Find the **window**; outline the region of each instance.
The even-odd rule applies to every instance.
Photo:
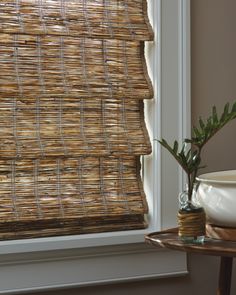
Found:
[[[8,241],[0,242],[1,264],[0,263],[1,291],[7,293],[11,293],[23,290],[34,290],[118,281],[131,280],[177,274],[186,272],[186,265],[185,256],[180,253],[151,250],[142,244],[145,233],[174,225],[177,203],[173,199],[182,184],[182,174],[177,172],[177,167],[161,149],[155,143],[153,157],[147,157],[144,161],[144,180],[150,207],[150,227],[146,230],[140,230],[75,236],[47,238],[31,240]],[[188,30],[189,22],[189,0],[174,1],[160,0],[152,0],[149,7],[153,15],[154,28],[156,32],[157,40],[147,48],[147,53],[150,57],[150,63],[154,84],[155,91],[160,99],[152,102],[146,106],[151,132],[151,138],[162,135],[171,139],[178,134],[179,138],[183,137],[188,131],[185,126],[188,121],[189,107],[189,34]],[[102,271],[97,273],[97,266]],[[133,266],[134,261],[136,266],[134,271]],[[14,282],[9,279],[15,277]],[[102,270],[100,266],[102,262]]]

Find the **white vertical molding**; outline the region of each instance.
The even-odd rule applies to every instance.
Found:
[[[154,109],[156,114],[154,124],[155,128],[155,139],[161,139],[162,130],[162,102],[161,98],[162,88],[162,46],[157,45],[161,45],[162,33],[162,2],[163,1],[159,0],[155,2],[156,6],[154,10],[157,14],[157,22],[156,26],[157,32],[156,31],[157,36],[156,61],[157,71],[156,75],[157,79],[155,85],[157,93],[156,100],[157,100],[156,105],[156,109]],[[160,196],[157,197],[156,212],[157,216],[153,219],[157,221],[157,230],[161,230],[162,212],[162,198],[160,197],[162,192],[162,181],[161,177],[162,173],[162,167],[161,150],[159,145],[157,141],[155,141],[156,157],[154,161],[154,167],[153,172],[157,181],[154,180],[154,186],[153,190],[154,192],[154,196]]]
[[[171,142],[175,139],[181,141],[189,135],[190,131],[190,54],[190,0],[149,0],[149,15],[154,30],[155,38],[154,42],[147,46],[149,70],[152,79],[154,91],[154,100],[146,102],[146,120],[153,146],[153,152],[151,156],[145,157],[144,166],[144,187],[149,200],[150,214],[150,231],[176,225],[176,215],[178,203],[177,199],[178,193],[182,190],[185,179],[183,172],[167,152],[163,150],[157,140],[163,137]]]
[[[191,27],[190,18],[190,0],[180,0],[179,7],[179,43],[179,96],[180,100],[179,109],[180,116],[179,137],[180,142],[191,135],[191,95],[190,91],[191,87],[191,72],[190,65],[191,61],[190,50],[190,31]],[[180,167],[179,180],[179,187],[181,191],[183,189],[186,182],[186,176]]]
[[[163,38],[163,50],[162,59],[164,64],[162,68],[163,77],[167,80],[162,82],[163,88],[162,94],[163,106],[162,111],[170,118],[163,117],[162,122],[162,136],[172,142],[176,139],[181,142],[189,134],[190,118],[190,0],[179,0],[175,1],[169,0],[162,0],[163,4],[162,17],[166,19],[162,21],[165,25],[162,30]],[[162,151],[162,228],[176,226],[176,218],[178,207],[178,193],[182,191],[185,180],[185,176],[182,170],[173,158],[166,151]],[[164,52],[166,46],[167,48],[167,53]],[[172,128],[167,125],[171,124]],[[167,88],[172,86],[172,89]]]
[[[161,190],[162,186],[160,174],[161,176],[161,151],[157,139],[160,138],[161,130],[161,120],[162,116],[161,107],[161,84],[162,76],[161,72],[162,58],[161,53],[162,47],[160,46],[161,42],[161,16],[162,10],[161,8],[162,0],[152,0],[148,1],[149,17],[154,33],[154,42],[147,42],[146,47],[146,56],[149,73],[152,81],[154,92],[154,96],[153,100],[145,102],[145,112],[146,122],[151,140],[153,149],[152,156],[146,156],[144,162],[144,187],[149,203],[149,211],[150,215],[149,222],[149,231],[160,230],[161,220]]]

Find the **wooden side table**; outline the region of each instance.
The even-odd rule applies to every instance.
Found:
[[[226,241],[208,238],[206,238],[206,243],[197,245],[193,244],[186,244],[181,241],[178,237],[178,229],[176,228],[164,231],[151,233],[146,236],[145,239],[146,242],[153,245],[157,247],[162,247],[186,252],[217,256],[221,257],[218,285],[217,295],[230,295],[232,268],[233,257],[236,257],[236,242]]]

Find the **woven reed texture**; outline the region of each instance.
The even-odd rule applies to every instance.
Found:
[[[44,235],[49,235],[53,232],[57,233],[57,227],[62,228],[66,224],[62,234],[79,233],[89,230],[91,232],[115,229],[134,228],[144,227],[143,214],[147,212],[147,205],[141,183],[139,158],[133,157],[118,158],[114,157],[78,157],[80,158],[59,159],[51,160],[47,159],[39,160],[0,160],[0,238],[12,237],[16,239],[18,229],[20,237],[26,235],[23,231],[30,232],[39,228],[38,233],[44,227]],[[130,218],[131,224],[126,223]],[[114,224],[108,222],[114,220]],[[85,229],[81,228],[84,224]]]
[[[105,38],[135,40],[153,40],[153,33],[147,17],[146,1],[142,0],[88,0],[1,0],[0,5],[0,32],[9,33],[22,33],[32,35],[49,34],[79,36],[87,36],[101,39]]]
[[[100,40],[44,35],[46,36],[40,36],[0,34],[0,98],[11,97],[32,97],[32,93],[35,97],[60,97],[89,98],[93,97],[106,98],[133,98],[137,99],[152,98],[153,92],[146,70],[142,43],[134,41],[110,40]]]
[[[179,236],[186,237],[193,237],[204,236],[205,234],[206,215],[204,211],[199,211],[201,212],[196,212],[192,213],[186,212],[183,213],[179,212],[178,215],[178,220],[179,230],[178,232]]]
[[[147,154],[151,152],[151,145],[149,141],[148,134],[144,123],[143,106],[143,101],[120,99],[121,100],[107,99],[66,99],[60,98],[56,99],[34,98],[29,99],[0,99],[0,158],[23,158],[62,157],[71,157],[91,155],[97,156],[112,155],[136,155]]]
[[[145,216],[148,210],[140,175],[140,155],[151,153],[151,146],[144,121],[143,99],[153,98],[153,90],[147,71],[144,55],[144,40],[151,40],[154,36],[147,17],[146,0],[1,0],[0,5],[0,202],[0,239],[13,239],[146,228]]]

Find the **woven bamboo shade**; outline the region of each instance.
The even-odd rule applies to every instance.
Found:
[[[150,40],[154,37],[147,16],[146,2],[142,0],[59,0],[1,0],[0,5],[0,32],[9,33],[19,33],[39,35],[56,35],[85,36],[102,39],[105,38],[133,40]]]
[[[154,93],[147,72],[144,55],[144,40],[152,40],[153,34],[147,18],[146,0],[135,0],[1,0],[0,5],[0,201],[0,239],[13,239],[59,235],[78,234],[143,228],[147,225],[145,219],[148,209],[140,176],[140,155],[151,153],[151,146],[144,121],[143,99],[150,99]]]
[[[0,152],[1,158],[15,159],[14,158],[34,159],[42,157],[61,157],[117,155],[139,155],[151,153],[151,148],[144,122],[143,109],[143,101],[121,99],[117,100],[111,99],[70,99],[56,98],[52,99],[38,98],[27,98],[23,99],[0,99]]]
[[[138,160],[134,157],[124,157],[120,158],[110,157],[77,157],[79,158],[30,160],[0,160],[1,193],[0,216],[0,237],[5,239],[19,237],[29,237],[33,234],[42,236],[89,232],[120,229],[131,229],[137,227],[137,221],[144,223],[143,214],[147,209],[145,198],[141,186]]]
[[[47,35],[43,36],[37,36],[9,34],[0,34],[0,97],[31,97],[32,93],[38,97],[61,97],[86,98],[99,96],[101,98],[118,98],[122,97],[129,98],[152,98],[152,89],[146,73],[146,68],[144,64],[143,49],[142,43],[133,41],[107,40],[100,40]]]

